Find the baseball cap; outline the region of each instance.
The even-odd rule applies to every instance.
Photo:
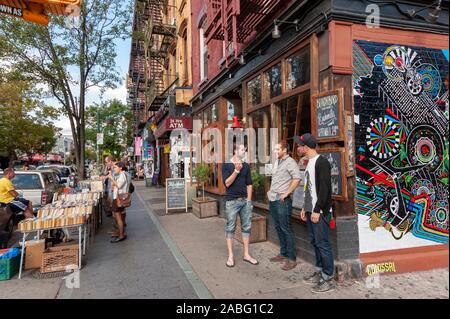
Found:
[[[309,133],[306,133],[300,136],[295,136],[294,138],[294,142],[302,146],[306,145],[307,146],[313,149],[315,149],[317,145],[317,142],[314,136],[313,135]]]

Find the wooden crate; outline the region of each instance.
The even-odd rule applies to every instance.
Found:
[[[192,198],[192,210],[193,214],[199,218],[204,218],[217,216],[218,214],[218,207],[217,200],[214,199],[209,197],[205,197],[205,201],[203,201],[203,197]]]
[[[70,265],[79,265],[79,245],[67,245],[54,247],[48,249],[43,253],[41,267],[40,272],[43,273],[66,271],[66,267]]]
[[[267,222],[266,224],[267,217],[254,213],[252,213],[250,243],[262,242],[267,240],[267,232],[266,228]],[[235,239],[242,243],[242,237],[241,228],[240,217],[238,214],[236,224]]]

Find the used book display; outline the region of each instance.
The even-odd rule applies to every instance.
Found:
[[[52,228],[64,227],[78,225],[86,223],[87,219],[93,213],[94,209],[98,202],[98,193],[80,193],[78,194],[62,194],[58,201],[47,205],[38,211],[36,218],[21,221],[18,226],[19,231],[31,231]]]

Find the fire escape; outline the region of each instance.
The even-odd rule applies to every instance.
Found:
[[[131,47],[131,53],[129,70],[128,89],[129,91],[128,102],[133,114],[133,125],[135,134],[145,126],[148,116],[145,93],[146,93],[145,58],[145,49],[144,34],[147,24],[149,13],[147,3],[147,1],[137,1],[136,3],[133,27],[133,35]]]
[[[169,24],[163,22],[163,13],[167,8],[167,0],[149,0],[149,18],[147,28],[145,34],[145,53],[147,62],[146,77],[147,99],[148,111],[157,112],[161,107],[167,98],[168,94],[168,90],[164,83],[164,68],[167,68],[169,60],[169,53],[176,45],[176,28],[175,23]]]
[[[214,40],[225,41],[226,45],[232,48],[233,55],[227,56],[226,64],[228,68],[234,60],[236,61],[240,52],[238,52],[238,44],[248,44],[256,34],[270,24],[273,20],[275,14],[288,5],[292,1],[272,0],[207,0],[207,27],[205,33],[207,44]]]

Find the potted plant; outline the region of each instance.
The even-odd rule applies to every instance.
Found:
[[[203,218],[210,217],[218,215],[217,202],[215,199],[209,197],[205,197],[205,185],[210,179],[211,173],[211,169],[209,165],[203,164],[198,164],[194,169],[193,173],[198,183],[202,184],[202,197],[192,198],[192,208],[193,214],[199,218]]]
[[[251,175],[254,193],[255,200],[257,199],[261,200],[264,199],[259,197],[263,197],[265,192],[265,176],[259,173],[259,171],[255,169],[251,171]]]

